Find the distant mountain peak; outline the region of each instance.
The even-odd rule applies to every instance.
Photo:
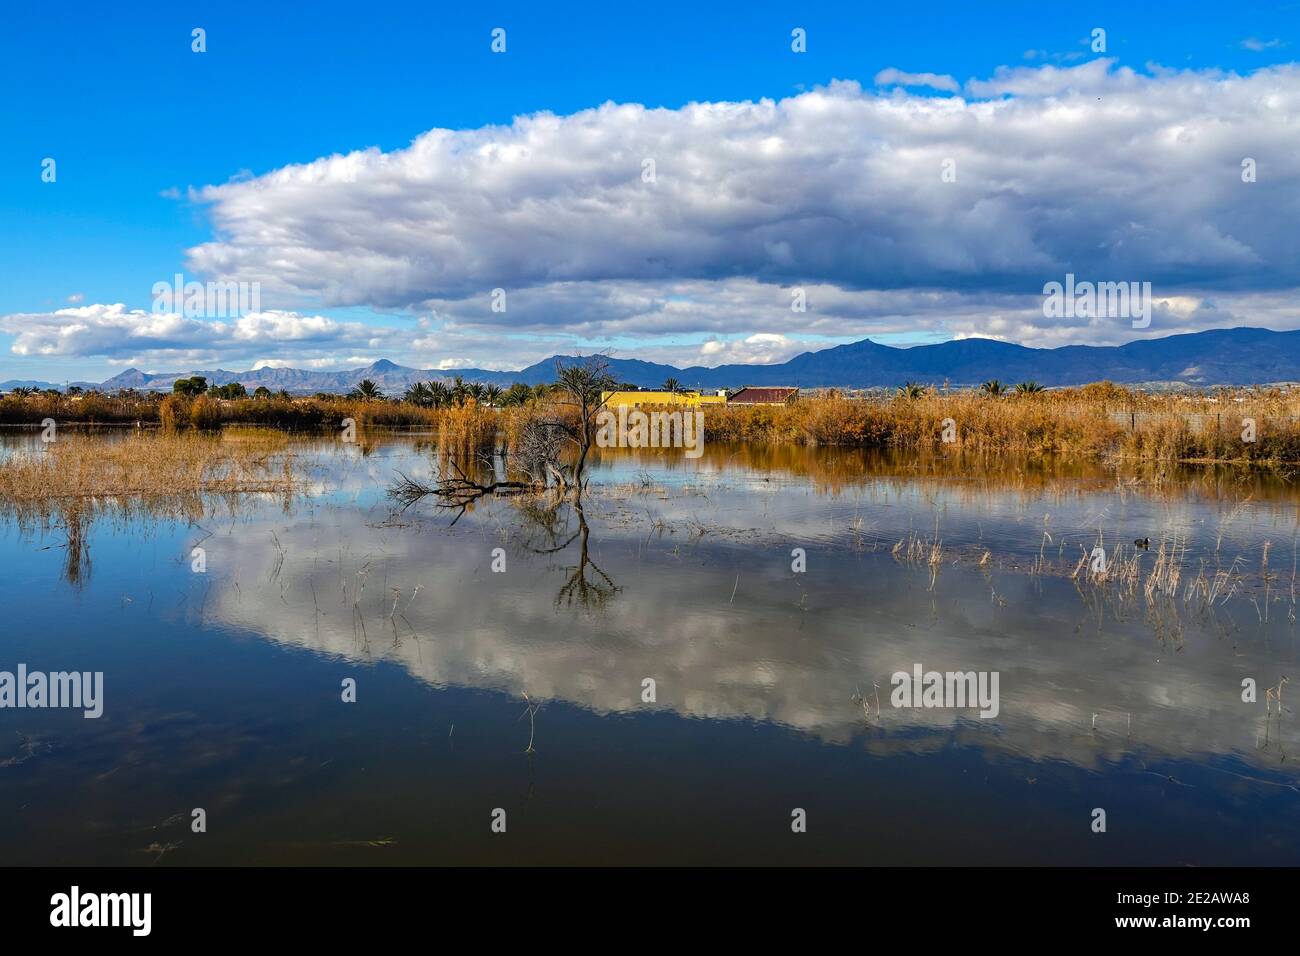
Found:
[[[616,380],[644,387],[657,387],[670,377],[689,389],[751,386],[846,387],[893,387],[909,382],[965,386],[996,378],[1007,383],[1033,380],[1044,386],[1076,385],[1106,379],[1119,383],[1179,383],[1195,386],[1300,382],[1300,331],[1280,332],[1255,328],[1211,330],[1135,340],[1120,346],[1064,346],[1056,348],[1032,348],[1000,340],[977,337],[902,348],[863,340],[800,354],[783,363],[679,367],[644,360],[603,357]],[[130,368],[101,384],[107,391],[122,388],[171,391],[174,380],[199,374],[216,386],[238,381],[251,391],[259,386],[300,394],[349,392],[362,378],[374,378],[386,393],[395,396],[414,383],[429,380],[448,382],[458,376],[467,381],[508,386],[516,381],[532,385],[554,381],[557,362],[572,363],[591,356],[551,356],[518,371],[493,371],[474,368],[412,369],[383,358],[364,368],[338,371],[321,371],[266,367],[245,372],[205,371],[146,373]],[[24,383],[13,381],[1,385],[11,387]]]

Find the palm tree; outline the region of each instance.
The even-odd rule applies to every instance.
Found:
[[[453,377],[453,382],[451,388],[451,398],[454,403],[459,404],[463,402],[468,396],[468,387],[462,376],[457,375]]]
[[[451,390],[444,382],[432,380],[426,383],[429,393],[431,406],[435,408],[442,408],[451,404],[453,399]]]
[[[428,383],[416,382],[407,388],[403,398],[404,402],[416,405],[422,407],[429,407],[432,403],[432,396]]]
[[[1015,387],[1016,394],[1030,394],[1042,392],[1045,387],[1033,381],[1019,382]]]
[[[993,379],[983,383],[981,386],[981,391],[991,397],[999,397],[1005,393],[1005,387],[999,380]]]
[[[17,386],[11,390],[11,394],[19,398],[26,398],[36,393],[36,389],[34,387],[24,386]]]
[[[500,400],[503,394],[503,389],[499,386],[494,384],[486,385],[483,391],[483,401],[489,405],[496,405]]]
[[[925,386],[913,381],[909,381],[897,389],[897,396],[911,400],[922,397],[925,393]]]
[[[527,384],[516,382],[500,396],[500,404],[504,407],[516,407],[524,405],[533,398],[533,391]]]
[[[467,398],[473,399],[477,403],[482,403],[485,395],[485,388],[483,384],[478,382],[473,382],[466,386],[465,393]]]
[[[676,378],[668,377],[663,384],[662,390],[668,392],[675,393],[679,390],[680,384]]]
[[[364,379],[350,392],[348,397],[355,400],[370,401],[383,399],[383,393],[379,386],[371,380]]]

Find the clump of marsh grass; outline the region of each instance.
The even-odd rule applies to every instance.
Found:
[[[1190,582],[1185,592],[1184,599],[1186,603],[1197,603],[1202,610],[1209,610],[1217,604],[1223,604],[1236,593],[1241,581],[1241,576],[1239,572],[1240,558],[1236,558],[1228,568],[1217,568],[1212,576],[1207,577],[1204,559],[1202,560],[1197,576]]]
[[[856,705],[862,707],[863,718],[866,723],[870,723],[871,719],[871,700],[862,694],[860,686],[850,700]],[[875,712],[878,719],[881,715],[881,710],[879,700],[879,683],[873,682],[875,706]]]
[[[109,505],[149,505],[210,494],[229,495],[290,492],[294,487],[293,456],[286,451],[285,437],[273,433],[253,434],[247,432],[229,437],[188,431],[179,433],[139,432],[117,440],[65,434],[49,444],[15,451],[0,462],[0,505],[23,515],[39,516],[70,507],[85,512]]]
[[[1300,389],[1243,389],[1193,393],[1148,393],[1102,382],[1080,387],[1047,391],[941,390],[913,386],[896,395],[873,393],[848,398],[834,392],[802,398],[789,406],[709,406],[704,409],[706,436],[709,442],[762,442],[794,444],[1076,455],[1101,458],[1171,461],[1300,462]],[[1243,422],[1254,422],[1253,440],[1243,439]]]
[[[466,452],[472,455],[492,452],[496,443],[498,427],[498,416],[495,411],[469,399],[465,403],[442,410],[438,426],[440,440],[446,450]]]
[[[63,433],[52,443],[15,450],[0,460],[0,514],[11,516],[25,533],[38,528],[61,527],[67,535],[64,577],[76,587],[85,581],[91,570],[87,526],[102,517],[124,523],[137,519],[199,521],[204,517],[213,496],[232,507],[249,494],[293,495],[297,485],[284,435],[272,433],[264,435],[244,434],[225,441],[221,435],[194,431],[176,432],[148,431],[112,439]]]
[[[1156,552],[1155,565],[1144,583],[1144,592],[1148,600],[1152,600],[1158,595],[1171,597],[1177,594],[1182,572],[1183,555],[1186,549],[1185,541],[1180,550],[1178,539],[1175,535],[1168,543],[1162,539]]]
[[[944,556],[943,543],[937,534],[931,538],[918,535],[914,532],[909,532],[907,538],[900,539],[890,552],[896,560],[909,565],[928,568],[930,572],[930,589],[933,590],[937,581],[937,575]]]

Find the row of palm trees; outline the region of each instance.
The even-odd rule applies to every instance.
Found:
[[[516,382],[508,389],[476,382],[467,382],[457,375],[450,384],[439,381],[417,382],[406,389],[401,401],[427,408],[441,408],[461,405],[472,398],[477,403],[502,407],[521,406],[534,399],[542,399],[555,390],[556,384],[540,384],[532,386]],[[386,397],[378,384],[366,378],[347,394],[353,400],[380,401]],[[930,387],[910,380],[897,388],[897,395],[907,399],[920,399]],[[993,378],[980,386],[980,392],[991,397],[1000,397],[1010,392],[1012,388]],[[245,397],[246,393],[241,385],[225,386],[229,393],[217,388],[205,389],[202,385],[196,390],[200,395],[204,390],[228,398]],[[1032,394],[1044,391],[1044,387],[1033,380],[1014,385],[1015,394]],[[9,394],[22,398],[38,394],[41,390],[26,386],[16,386]],[[661,390],[675,392],[682,389],[677,379],[668,378]],[[253,394],[254,398],[270,398],[274,394],[264,386],[259,386]],[[68,390],[69,395],[81,393],[81,388],[73,387]],[[282,390],[278,396],[288,398],[288,393]],[[614,386],[611,380],[610,388],[631,386]],[[330,397],[321,392],[318,397]]]
[[[533,399],[543,398],[554,389],[554,385],[542,384],[531,387],[523,383],[516,383],[506,390],[497,385],[463,381],[463,377],[457,376],[449,383],[434,380],[414,383],[405,390],[401,401],[426,408],[443,408],[462,405],[471,400],[477,403],[499,407],[520,406]],[[347,396],[353,400],[377,401],[386,399],[382,389],[374,381],[367,379],[358,383]]]
[[[921,383],[913,382],[908,382],[898,388],[897,392],[900,397],[908,399],[917,399],[923,397],[929,388]],[[980,385],[980,392],[987,396],[996,398],[1008,394],[1011,390],[1007,385],[996,379],[992,379]],[[1044,391],[1044,386],[1032,380],[1018,383],[1014,387],[1014,392],[1021,395],[1038,393]]]

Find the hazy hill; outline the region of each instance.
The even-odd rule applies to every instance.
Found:
[[[1032,379],[1044,385],[1071,385],[1106,379],[1122,383],[1176,382],[1195,386],[1300,381],[1300,331],[1280,332],[1251,328],[1236,328],[1139,340],[1120,346],[1068,346],[1051,349],[1035,349],[1009,343],[976,338],[903,348],[882,345],[866,340],[802,354],[780,364],[682,368],[632,359],[609,358],[610,371],[621,382],[655,387],[671,376],[687,387],[717,388],[756,385],[836,386],[843,387],[895,386],[904,382],[974,384],[993,378],[1010,383]],[[517,381],[536,384],[553,380],[556,360],[575,361],[575,356],[553,356],[518,371],[412,369],[382,359],[367,367],[336,371],[313,371],[285,368],[265,368],[253,371],[197,370],[147,374],[131,368],[99,385],[104,390],[127,388],[169,391],[177,378],[203,374],[212,385],[239,381],[251,391],[259,386],[301,394],[348,391],[363,379],[372,379],[389,395],[399,395],[414,381],[463,379],[506,386]],[[24,383],[48,388],[45,382],[0,382],[0,390]]]

